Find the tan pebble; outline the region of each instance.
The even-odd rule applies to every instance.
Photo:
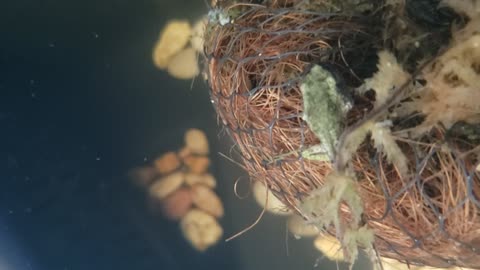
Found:
[[[189,129],[185,134],[185,141],[186,147],[190,149],[192,153],[201,155],[205,155],[209,153],[209,147],[208,140],[206,134],[202,131],[198,129]]]
[[[202,174],[206,172],[210,163],[210,161],[208,157],[202,156],[188,156],[184,161],[185,164],[192,173],[198,174]]]
[[[181,229],[184,236],[191,244],[195,248],[199,251],[204,251],[218,242],[221,238],[223,234],[223,229],[214,217],[203,211],[196,209],[191,209],[182,219],[180,223]]]
[[[180,20],[172,20],[165,26],[161,33],[158,41],[154,48],[153,53],[153,61],[156,66],[161,69],[167,68],[168,64],[172,58],[186,46],[190,38],[192,29],[188,21]]]
[[[154,165],[157,170],[160,174],[166,174],[170,173],[180,167],[180,161],[176,153],[172,152],[168,152],[153,161]]]
[[[341,246],[340,242],[334,237],[330,235],[326,234],[322,234],[317,237],[314,242],[314,247],[315,245],[316,249],[323,253],[329,260],[336,261],[345,261],[345,260]]]
[[[179,158],[183,161],[187,157],[191,155],[192,154],[190,149],[189,148],[185,146],[186,147],[181,148],[179,152],[178,153]]]
[[[199,184],[204,185],[212,189],[216,188],[216,180],[214,176],[208,173],[203,174],[187,173],[185,175],[185,181],[187,185],[192,186]]]
[[[141,167],[135,168],[129,171],[128,174],[129,178],[137,185],[141,187],[148,187],[158,175],[158,174],[157,170],[153,167],[149,166],[145,166]]]
[[[256,201],[261,207],[266,209],[266,211],[276,215],[290,215],[291,211],[276,197],[274,196],[272,192],[267,189],[264,184],[259,181],[255,181],[253,185],[253,194]],[[267,197],[268,192],[268,198]]]
[[[204,34],[206,26],[208,19],[206,18],[201,18],[201,19],[197,21],[194,25],[192,29],[192,36],[190,41],[192,48],[194,48],[198,53],[203,54],[204,52]]]
[[[153,197],[161,200],[165,198],[176,190],[181,186],[184,181],[184,176],[183,172],[178,172],[165,176],[160,179],[155,181],[150,187],[149,191],[150,193]]]
[[[178,220],[184,216],[191,208],[193,202],[191,192],[188,188],[180,188],[171,194],[163,200],[162,205],[162,211],[166,217],[172,220]]]
[[[192,48],[186,48],[171,58],[170,62],[168,64],[167,70],[170,75],[175,78],[180,79],[191,79],[197,76],[200,72],[197,56],[197,52]]]
[[[306,222],[301,216],[297,215],[293,215],[288,218],[287,225],[290,232],[297,237],[311,237],[315,236],[319,234],[319,231],[317,227],[311,224],[306,223]]]
[[[212,190],[207,187],[203,185],[196,185],[192,187],[192,194],[193,204],[202,210],[218,218],[222,217],[224,214],[224,209],[221,201],[219,197]]]

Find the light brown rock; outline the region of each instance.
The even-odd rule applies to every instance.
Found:
[[[224,210],[223,205],[219,197],[210,189],[206,186],[202,185],[196,185],[192,187],[192,194],[193,204],[202,210],[218,218],[222,217],[224,214]]]
[[[180,223],[181,229],[184,236],[191,244],[195,248],[199,251],[204,251],[218,242],[221,238],[223,233],[223,229],[214,217],[203,211],[198,209],[191,209],[182,219]]]
[[[192,48],[186,48],[177,54],[173,56],[168,64],[167,70],[169,74],[175,78],[180,79],[191,79],[197,76],[200,72],[197,56],[197,52]]]
[[[171,194],[163,200],[162,205],[162,211],[166,217],[172,220],[179,220],[191,209],[193,201],[190,189],[186,188],[180,188]]]
[[[203,17],[197,21],[194,25],[192,29],[192,36],[190,41],[192,48],[194,48],[198,53],[203,54],[204,52],[204,34],[207,22],[208,22],[208,18]]]
[[[215,177],[211,174],[207,173],[201,174],[190,173],[192,172],[185,174],[185,182],[187,185],[192,186],[199,184],[206,186],[212,189],[216,188],[216,181]]]
[[[174,152],[168,152],[153,161],[155,167],[160,174],[167,174],[172,172],[180,167],[180,161],[176,153]]]
[[[149,192],[151,196],[157,199],[162,200],[164,199],[175,191],[183,184],[184,180],[184,173],[182,172],[175,172],[160,179],[155,181],[150,187]]]
[[[314,244],[315,248],[321,252],[329,259],[333,261],[345,261],[345,259],[341,246],[340,242],[334,237],[330,235],[326,234],[318,235],[314,242]]]
[[[190,156],[192,154],[190,149],[189,148],[185,146],[186,147],[181,148],[178,153],[179,158],[183,161],[184,161],[186,157]]]
[[[206,172],[209,166],[210,162],[209,158],[204,156],[188,156],[184,161],[185,164],[188,168],[191,173],[200,174],[202,174]]]
[[[191,34],[192,30],[190,25],[188,21],[182,20],[172,20],[165,26],[160,35],[159,39],[156,44],[154,48],[152,57],[155,65],[157,67],[160,69],[165,69],[168,65],[172,58],[179,52],[188,44]]]
[[[297,215],[293,215],[288,218],[287,225],[290,232],[297,237],[310,237],[317,236],[320,232],[317,227],[312,224],[308,224],[301,216]]]
[[[185,144],[187,148],[189,148],[192,153],[200,155],[205,155],[209,153],[209,147],[208,140],[206,134],[202,131],[198,129],[189,129],[185,134]]]
[[[272,192],[267,189],[264,184],[259,181],[255,181],[253,185],[253,194],[256,201],[262,208],[266,208],[266,211],[276,215],[290,215],[291,211],[276,197],[274,196]]]

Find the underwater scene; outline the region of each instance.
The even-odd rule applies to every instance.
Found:
[[[0,270],[167,269],[277,270],[290,269],[427,270],[442,269],[480,269],[480,0],[232,0],[46,1],[22,0],[0,3]]]

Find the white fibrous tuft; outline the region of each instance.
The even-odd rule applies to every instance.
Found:
[[[398,170],[400,175],[405,176],[408,172],[408,164],[407,159],[392,135],[390,130],[391,122],[386,120],[385,122],[377,123],[373,125],[371,131],[371,135],[374,145],[378,152],[382,152],[386,155],[388,162],[395,165]]]
[[[416,110],[426,115],[425,121],[420,128],[425,129],[441,122],[447,129],[457,122],[464,121],[472,124],[480,122],[480,83],[480,17],[469,22],[467,26],[454,34],[453,38],[454,40],[448,50],[436,60],[424,71],[423,76],[427,83],[422,91],[420,99],[417,103]]]
[[[373,124],[373,122],[369,121],[358,128],[352,131],[345,140],[343,148],[341,151],[343,156],[344,162],[347,163],[351,160],[353,156],[356,152],[360,146],[365,140],[370,131],[371,128]]]
[[[385,102],[391,95],[394,90],[400,87],[409,80],[410,76],[397,61],[397,60],[393,54],[387,51],[383,51],[379,53],[379,63],[377,64],[378,70],[371,79],[365,79],[365,85],[362,87],[366,90],[371,89],[375,91],[376,95],[376,99],[375,106],[377,107],[385,103]]]

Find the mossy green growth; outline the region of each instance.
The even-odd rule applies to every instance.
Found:
[[[342,130],[346,112],[351,108],[351,103],[347,96],[337,86],[337,82],[333,74],[328,70],[316,64],[305,77],[301,85],[302,96],[304,105],[304,111],[303,118],[307,123],[310,128],[322,144],[313,146],[302,153],[304,158],[318,160],[333,160],[335,156],[335,149],[338,138]]]
[[[324,230],[332,225],[336,228],[337,237],[341,240],[344,252],[348,261],[352,266],[358,256],[358,248],[361,247],[369,250],[373,250],[374,236],[374,232],[365,225],[359,226],[362,224],[363,204],[361,199],[357,191],[357,183],[354,178],[345,174],[335,173],[330,173],[326,178],[323,186],[313,191],[299,206],[300,210],[309,220],[313,224],[321,230]],[[352,221],[348,224],[342,223],[340,212],[340,207],[342,203],[346,204],[350,209]]]
[[[338,232],[342,232],[339,208],[342,202],[346,203],[350,208],[352,213],[353,223],[357,224],[360,223],[363,210],[362,202],[356,190],[356,181],[351,177],[342,174],[332,173],[326,177],[325,182],[323,186],[311,192],[311,193],[300,206],[301,211],[310,218],[316,226],[323,229],[333,224]]]
[[[375,238],[374,232],[365,225],[358,228],[352,229],[350,228],[346,230],[344,234],[342,244],[343,242],[343,247],[346,251],[346,254],[348,254],[348,258],[351,264],[350,268],[352,267],[353,263],[358,257],[359,252],[358,249],[360,247],[364,249],[369,255],[374,253],[373,250],[373,245]]]

